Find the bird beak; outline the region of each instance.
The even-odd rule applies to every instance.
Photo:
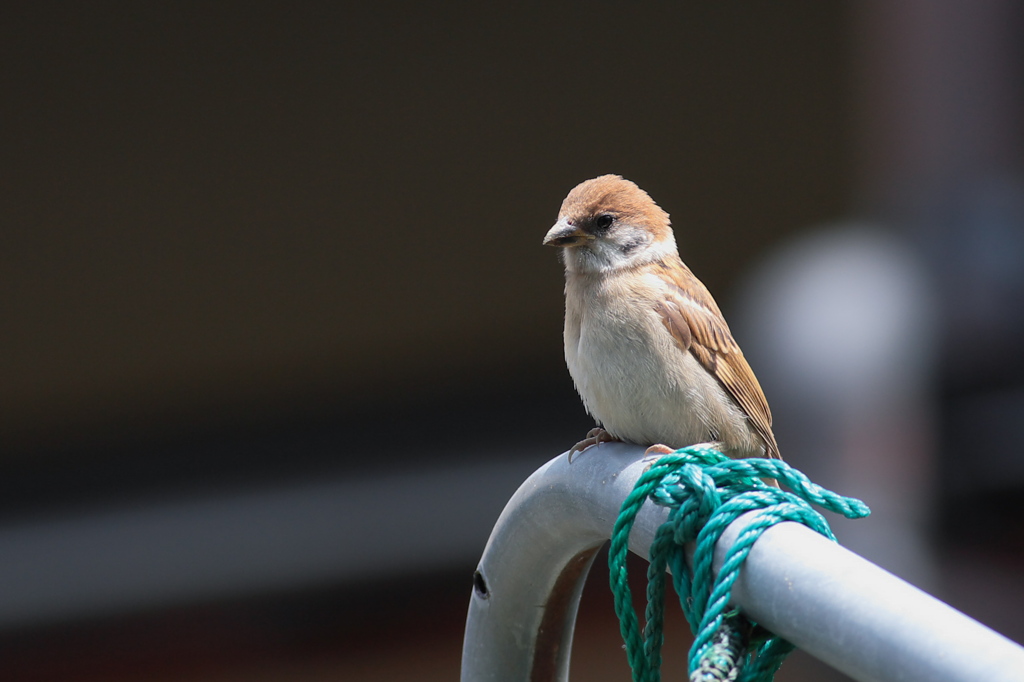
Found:
[[[566,247],[578,245],[583,241],[593,239],[593,236],[581,230],[578,226],[571,224],[564,218],[560,218],[552,228],[548,232],[543,241],[543,245],[559,247]]]

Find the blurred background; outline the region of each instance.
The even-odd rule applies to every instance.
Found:
[[[843,542],[1017,641],[1024,639],[1024,461],[1018,435],[1024,422],[1024,116],[1024,9],[1009,0],[699,3],[540,3],[501,8],[476,2],[278,3],[7,3],[0,12],[0,677],[6,680],[153,681],[455,679],[473,568],[499,510],[523,478],[591,428],[561,358],[562,272],[554,251],[539,244],[567,190],[586,178],[614,171],[639,183],[672,215],[683,258],[717,296],[770,398],[783,455],[822,483],[866,500],[876,512],[869,520],[836,526]],[[573,666],[578,679],[629,679],[600,559],[584,596]],[[799,653],[778,679],[845,679]],[[688,642],[679,622],[670,636],[682,667]]]

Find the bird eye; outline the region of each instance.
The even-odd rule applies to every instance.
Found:
[[[607,213],[599,215],[595,220],[594,224],[597,228],[602,230],[606,229],[610,227],[614,221],[614,217],[612,214]]]

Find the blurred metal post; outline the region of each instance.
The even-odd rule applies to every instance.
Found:
[[[752,549],[733,591],[734,602],[751,618],[854,679],[866,681],[993,682],[1024,682],[1024,648],[860,557],[795,523],[784,523],[765,532]],[[547,463],[525,481],[509,502],[495,526],[478,567],[467,620],[462,663],[462,682],[567,681],[573,630],[580,595],[593,558],[610,534],[621,504],[643,470],[640,447],[604,443],[569,461],[564,453]],[[648,504],[637,518],[631,539],[631,550],[645,557],[657,527],[664,521],[668,511]],[[716,550],[716,569],[745,522],[743,517],[730,526]]]

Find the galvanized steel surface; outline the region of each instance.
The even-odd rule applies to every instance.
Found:
[[[1024,682],[1024,649],[1007,639],[871,563],[796,523],[784,523],[767,530],[754,546],[733,590],[733,601],[754,620],[855,679],[865,681]],[[462,682],[567,681],[573,630],[580,594],[594,556],[609,536],[622,503],[647,464],[639,460],[644,449],[609,442],[570,459],[563,453],[533,473],[509,501],[493,530],[479,565],[467,619],[462,665]],[[667,510],[649,504],[640,512],[631,537],[630,549],[645,557],[657,527],[666,519]],[[728,528],[716,551],[716,564],[743,528],[745,516]]]

